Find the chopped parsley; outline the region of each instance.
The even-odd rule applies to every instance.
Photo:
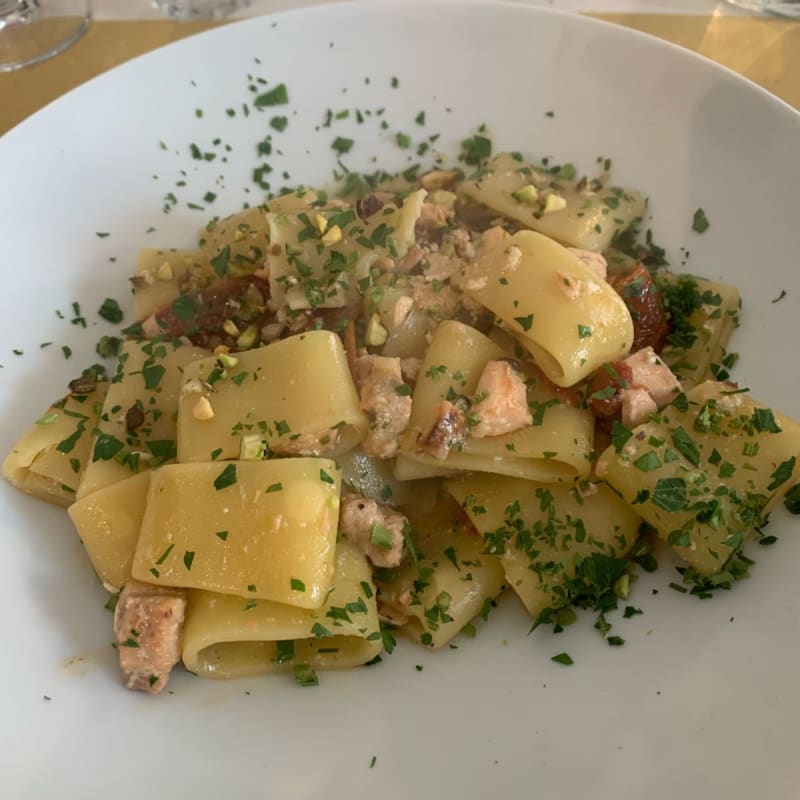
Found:
[[[793,514],[800,514],[800,484],[797,484],[788,491],[784,499],[784,505],[789,512]]]
[[[774,491],[791,478],[797,461],[797,457],[793,456],[780,464],[771,475],[771,481],[767,488],[768,491]]]
[[[217,491],[224,489],[236,483],[237,482],[236,465],[234,464],[228,464],[214,480],[214,486]]]
[[[374,522],[372,527],[370,539],[371,544],[383,550],[389,550],[392,548],[393,542],[392,532],[384,525],[378,522]]]
[[[692,230],[700,234],[704,233],[710,226],[710,224],[703,209],[699,207],[694,213],[693,217]]]
[[[353,146],[354,142],[352,139],[337,136],[332,143],[331,146],[339,155],[349,153]]]
[[[481,135],[477,134],[461,142],[461,152],[460,159],[469,165],[479,166],[484,160],[488,159],[492,152],[492,144],[491,140]]]
[[[668,512],[675,512],[685,510],[688,499],[688,495],[686,482],[681,478],[665,478],[658,480],[652,494],[651,499],[654,505]]]
[[[123,320],[123,313],[117,301],[111,298],[106,298],[97,312],[100,317],[114,324],[117,324]]]
[[[525,332],[530,331],[534,320],[534,316],[532,313],[526,316],[514,317],[514,321],[516,321]]]
[[[650,451],[641,456],[633,462],[635,467],[640,470],[646,472],[653,471],[659,469],[662,465],[660,458],[654,451]]]
[[[262,108],[286,104],[289,102],[288,92],[285,84],[281,83],[268,92],[258,95],[252,103],[257,108]]]
[[[301,686],[306,687],[319,685],[319,680],[315,672],[311,666],[307,664],[293,665],[292,672],[295,681]]]
[[[770,301],[773,304],[777,303],[787,296],[787,291],[784,289],[782,289],[777,297],[776,297]]]

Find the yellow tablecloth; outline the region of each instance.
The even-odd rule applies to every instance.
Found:
[[[800,110],[800,23],[776,19],[749,17],[662,15],[655,14],[605,14],[596,16],[652,34],[700,53],[744,75]],[[212,26],[212,22],[148,21],[96,21],[85,36],[67,52],[42,64],[19,71],[0,75],[0,135],[54,99],[98,74],[141,54]]]

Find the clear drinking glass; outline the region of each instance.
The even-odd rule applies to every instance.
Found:
[[[766,13],[789,18],[800,19],[800,0],[728,0],[728,2],[739,7],[753,11]]]
[[[246,4],[241,0],[153,0],[153,5],[175,20],[220,18],[230,14]]]
[[[63,51],[79,39],[88,28],[91,18],[92,0],[0,0],[0,72],[7,72],[43,61]]]

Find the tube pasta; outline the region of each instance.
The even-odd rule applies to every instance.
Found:
[[[694,341],[684,346],[667,345],[660,356],[681,381],[684,389],[690,389],[702,381],[712,378],[712,365],[718,365],[722,362],[727,344],[733,331],[738,324],[738,316],[741,303],[740,295],[736,287],[689,276],[680,276],[669,281],[674,285],[678,281],[692,281],[703,302],[701,306],[690,315],[687,321],[693,330]]]
[[[268,212],[276,213],[293,214],[310,210],[317,199],[317,195],[311,190],[300,190],[273,199],[268,202],[230,215],[222,219],[213,219],[200,232],[200,245],[207,261],[214,260],[219,273],[234,278],[249,274],[263,266],[269,243],[269,224],[266,216]]]
[[[327,459],[297,458],[278,461],[180,464],[164,466],[153,473],[132,570],[133,578],[158,585],[200,589],[247,598],[272,600],[304,608],[320,608],[331,583],[339,504],[340,472],[334,462]]]
[[[556,242],[532,231],[521,231],[498,245],[488,249],[467,270],[462,286],[468,295],[494,312],[530,351],[538,365],[552,382],[563,387],[571,386],[588,376],[605,362],[621,358],[627,354],[633,341],[633,322],[625,303],[613,288],[574,255]]]
[[[201,231],[201,248],[207,259],[213,264],[220,274],[233,278],[246,276],[263,267],[269,244],[268,224],[266,216],[267,206],[259,205],[210,223]]]
[[[534,416],[534,424],[508,434],[479,439],[467,437],[459,451],[453,449],[443,461],[419,450],[419,442],[433,426],[437,407],[441,401],[461,395],[472,396],[487,361],[504,357],[505,353],[500,347],[475,329],[450,319],[440,324],[435,331],[421,368],[413,396],[412,414],[408,428],[401,441],[402,461],[398,459],[397,474],[409,473],[407,461],[413,461],[432,469],[440,476],[443,470],[476,470],[549,481],[570,480],[577,475],[588,475],[593,435],[593,421],[590,412],[567,406],[551,394],[547,399],[533,378],[529,379],[529,401],[538,412]],[[429,472],[418,477],[429,477]]]
[[[378,580],[380,602],[384,614],[399,625],[400,632],[422,645],[437,649],[445,645],[479,614],[504,588],[503,569],[497,557],[485,554],[482,542],[464,522],[459,520],[459,510],[443,496],[428,514],[408,510],[417,548],[421,554],[417,563],[409,562],[392,572],[388,580]]]
[[[368,278],[370,268],[377,259],[383,257],[402,258],[414,240],[414,229],[426,192],[419,190],[408,195],[401,206],[389,205],[365,221],[360,220],[354,209],[327,209],[312,213],[289,214],[284,212],[268,214],[270,249],[270,290],[275,302],[284,302],[293,310],[311,308],[333,308],[345,306],[353,295],[359,282]]]
[[[604,451],[598,461],[597,472],[641,515],[676,552],[702,575],[721,574],[729,557],[800,474],[796,464],[800,455],[800,425],[732,388],[732,384],[705,382],[679,397],[658,416],[629,432],[618,433],[617,443]]]
[[[182,282],[208,283],[215,275],[204,253],[197,250],[183,250],[143,248],[138,254],[136,275],[132,279],[135,317],[141,321],[173,301],[180,295],[180,286]]]
[[[264,441],[268,447],[279,452],[304,455],[338,455],[355,447],[366,436],[368,421],[361,408],[340,338],[328,331],[311,331],[253,350],[237,354],[234,365],[226,368],[224,378],[220,364],[213,356],[186,366],[178,407],[178,460],[182,462],[204,461],[224,459],[261,457],[260,453],[250,456],[242,453],[249,441]],[[205,419],[195,411],[202,398],[206,398],[214,415]]]
[[[65,507],[73,502],[91,452],[93,431],[99,420],[102,406],[108,387],[108,382],[101,382],[93,392],[83,395],[71,394],[51,405],[37,421],[15,444],[3,463],[3,476],[18,489],[52,503]]]
[[[77,500],[143,469],[173,461],[176,456],[176,417],[181,371],[191,362],[207,355],[208,351],[174,342],[154,342],[126,342],[123,346],[117,372],[110,384],[97,427],[90,458],[77,491]]]
[[[422,463],[406,456],[402,453],[398,453],[393,466],[395,478],[399,481],[413,481],[440,477],[453,476],[460,474],[458,470],[439,467],[432,463]],[[429,460],[433,462],[434,458]]]
[[[509,152],[485,162],[489,141],[480,134],[463,143],[462,162],[478,168],[467,180],[460,169],[348,175],[339,198],[302,189],[207,224],[195,250],[142,249],[133,281],[136,323],[124,329],[125,341],[113,380],[97,384],[94,367],[69,386],[74,393],[51,406],[6,457],[2,473],[16,487],[67,508],[96,573],[108,592],[121,592],[114,628],[125,686],[153,693],[161,692],[180,653],[188,670],[216,680],[291,671],[303,686],[316,682],[312,669],[342,669],[370,662],[394,640],[382,623],[426,648],[441,648],[472,624],[509,585],[537,624],[569,625],[571,605],[600,612],[596,626],[605,636],[612,622],[604,617],[628,592],[629,554],[644,521],[689,563],[682,580],[701,596],[747,574],[741,546],[790,486],[800,482],[800,426],[725,383],[700,382],[732,365],[725,351],[741,301],[735,287],[664,270],[663,250],[631,229],[646,207],[641,194],[576,177],[573,166],[538,168]],[[109,299],[98,314],[112,320],[121,313]],[[612,445],[596,459],[594,433]],[[620,420],[648,420],[631,431]],[[785,505],[797,512],[794,490]]]
[[[369,567],[364,556],[345,540],[336,545],[335,569],[330,590],[321,609],[313,611],[264,600],[246,602],[241,598],[193,590],[189,597],[184,642],[183,659],[187,669],[201,676],[222,679],[246,677],[290,670],[293,665],[307,664],[315,669],[345,669],[361,665],[375,657],[382,648],[374,590]]]
[[[639,517],[611,491],[602,485],[588,484],[582,488],[539,483],[498,476],[475,476],[445,482],[445,488],[464,510],[483,537],[484,551],[500,555],[507,583],[517,594],[528,612],[535,618],[547,608],[556,608],[570,603],[562,587],[565,579],[574,576],[577,560],[597,554],[621,559],[629,552],[638,535]]]
[[[140,532],[150,480],[150,471],[146,471],[105,487],[72,504],[68,511],[98,577],[106,590],[112,593],[118,593],[130,578],[133,559]]]
[[[460,194],[488,207],[532,230],[553,238],[567,245],[598,252],[608,247],[615,236],[625,230],[644,213],[645,199],[640,193],[613,187],[583,188],[570,178],[549,174],[509,153],[501,153],[482,170],[478,178],[463,181],[458,188]],[[562,210],[548,212],[543,202],[548,192],[564,200]],[[535,194],[524,190],[529,185],[536,190]],[[532,201],[537,195],[541,197],[542,203]]]

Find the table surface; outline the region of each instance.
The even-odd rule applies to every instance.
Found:
[[[698,13],[655,13],[605,12],[592,15],[654,35],[699,53],[730,68],[762,86],[800,110],[800,22],[735,13],[707,0],[699,0],[695,5]],[[97,75],[136,56],[221,23],[209,22],[177,22],[153,16],[146,4],[139,4],[145,12],[137,18],[122,19],[118,5],[115,14],[99,13],[86,35],[64,54],[38,65],[15,72],[0,74],[0,135],[64,93]],[[631,3],[611,3],[607,1],[593,6],[604,8],[637,7]],[[688,8],[686,0],[672,0],[672,8]],[[669,8],[669,3],[657,3],[648,7]],[[252,4],[245,14],[252,13],[257,4]],[[574,8],[582,7],[573,3],[562,4]],[[547,4],[559,7],[555,0]]]

